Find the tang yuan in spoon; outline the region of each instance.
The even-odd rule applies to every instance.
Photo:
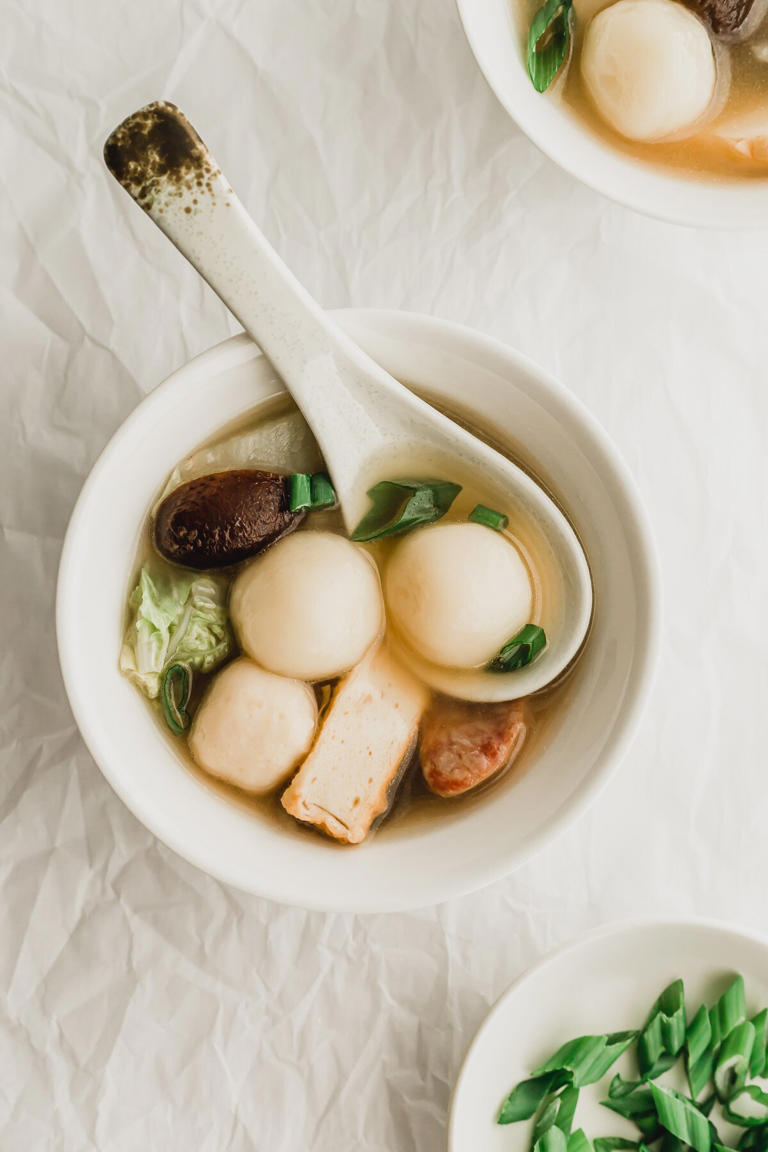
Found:
[[[449,694],[471,700],[508,700],[534,693],[559,676],[576,655],[586,635],[592,613],[592,589],[587,561],[572,527],[548,495],[521,469],[410,392],[353,343],[317,304],[280,259],[234,193],[220,167],[184,115],[172,103],[155,102],[131,115],[110,135],[105,147],[105,160],[113,175],[209,283],[269,358],[309,423],[326,461],[350,535],[370,509],[369,490],[380,481],[407,479],[448,481],[482,495],[482,503],[503,512],[530,579],[530,622],[546,630],[547,646],[530,664],[504,674],[487,670],[485,660],[470,667],[440,665],[429,650],[415,651],[389,612],[392,641],[428,684]],[[466,626],[473,609],[468,603],[447,626]],[[482,612],[485,582],[476,580],[471,594]],[[443,529],[439,524],[402,537],[404,543]],[[460,538],[472,546],[468,532]],[[439,544],[451,544],[443,533]]]

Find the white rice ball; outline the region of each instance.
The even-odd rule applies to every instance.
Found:
[[[696,16],[674,0],[620,0],[596,14],[586,29],[580,67],[586,85],[601,115],[614,129],[627,138],[640,141],[654,141],[682,131],[699,120],[712,102],[716,80],[715,58],[707,30]]]
[[[274,673],[309,681],[325,681],[347,671],[360,660],[382,629],[383,609],[378,571],[364,550],[342,537],[328,532],[305,531],[290,535],[250,562],[234,582],[231,599],[231,616],[240,647],[254,660]]]
[[[248,791],[261,794],[272,790],[287,779],[305,758],[313,742],[317,721],[317,705],[314,693],[308,685],[267,672],[246,658],[239,658],[226,666],[215,676],[196,713],[188,740],[191,755],[198,766],[215,776]]]
[[[396,546],[385,572],[385,597],[390,618],[404,641],[423,657],[444,667],[469,668],[485,665],[518,630],[531,620],[532,590],[528,571],[515,545],[499,532],[473,522],[431,526],[414,532]]]

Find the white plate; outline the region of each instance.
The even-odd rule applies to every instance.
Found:
[[[768,941],[730,926],[706,922],[621,924],[600,930],[556,952],[521,977],[497,1002],[471,1044],[455,1088],[449,1126],[449,1152],[526,1152],[530,1145],[531,1122],[500,1126],[494,1123],[500,1104],[511,1089],[571,1037],[642,1027],[650,1007],[664,987],[679,976],[684,979],[689,1017],[703,1001],[712,1002],[724,989],[730,977],[739,972],[745,979],[748,1009],[753,1013],[768,1005]],[[631,1134],[623,1121],[598,1104],[614,1071],[631,1068],[629,1055],[600,1084],[582,1091],[574,1127],[584,1127],[588,1137]]]

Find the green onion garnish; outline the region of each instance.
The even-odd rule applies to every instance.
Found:
[[[752,1084],[744,1087],[734,1095],[724,1108],[723,1113],[725,1119],[738,1126],[748,1128],[761,1127],[768,1124],[768,1094],[757,1085]]]
[[[529,32],[527,60],[529,75],[536,90],[542,92],[546,90],[554,79],[565,59],[569,48],[572,0],[547,0],[534,15]]]
[[[743,979],[739,974],[719,1000],[710,1011],[710,1019],[712,1034],[712,1045],[719,1045],[736,1025],[746,1018],[745,991]]]
[[[750,1061],[749,1074],[753,1077],[764,1077],[766,1073],[766,1044],[768,1025],[768,1009],[764,1009],[753,1018],[752,1023],[754,1030],[754,1042]]]
[[[528,1119],[534,1115],[550,1092],[563,1087],[571,1080],[570,1074],[559,1071],[539,1076],[535,1076],[518,1084],[505,1100],[498,1115],[497,1122],[501,1124],[508,1124]]]
[[[633,1121],[647,1140],[654,1140],[657,1136],[659,1127],[655,1104],[648,1085],[645,1081],[624,1081],[621,1076],[615,1076],[609,1088],[609,1099],[602,1101],[603,1105],[618,1114]]]
[[[603,1137],[594,1139],[594,1148],[595,1152],[622,1152],[622,1150],[639,1150],[641,1146],[638,1142],[630,1140],[624,1137]]]
[[[665,1130],[699,1152],[710,1152],[712,1142],[709,1122],[693,1103],[679,1093],[652,1082],[650,1086],[655,1103],[660,1124]]]
[[[410,480],[382,481],[367,492],[373,506],[357,526],[351,536],[352,541],[367,542],[403,533],[416,527],[432,523],[444,516],[461,490],[461,486],[451,482],[439,480],[411,481]]]
[[[487,527],[491,528],[496,531],[502,531],[507,528],[509,521],[508,517],[504,514],[481,504],[477,504],[469,514],[469,520]]]
[[[643,1079],[652,1079],[669,1069],[675,1061],[685,1042],[686,1022],[683,981],[678,979],[666,988],[653,1006],[638,1040],[638,1064]]]
[[[755,1039],[755,1028],[751,1021],[745,1020],[732,1029],[722,1043],[714,1068],[714,1082],[717,1095],[721,1102],[728,1102],[746,1083]]]
[[[746,1129],[740,1139],[737,1146],[740,1152],[768,1152],[768,1125]]]
[[[568,1138],[567,1148],[567,1152],[593,1152],[591,1144],[583,1129],[580,1128],[573,1131]]]
[[[714,1053],[711,1046],[712,1034],[710,1015],[706,1007],[702,1004],[688,1026],[686,1040],[686,1067],[691,1094],[696,1100],[712,1077],[714,1058]]]
[[[191,719],[186,710],[190,698],[192,677],[189,666],[182,663],[174,663],[168,667],[163,676],[161,688],[161,698],[166,721],[170,729],[177,735],[183,734],[189,727]]]
[[[337,502],[337,497],[329,476],[325,473],[316,473],[311,476],[310,483],[310,496],[312,509],[321,509],[335,506]]]
[[[623,1032],[619,1033],[580,1037],[566,1043],[544,1064],[534,1071],[534,1075],[551,1072],[562,1071],[570,1073],[572,1085],[578,1088],[598,1081],[636,1038],[637,1032]]]
[[[291,511],[299,511],[303,509],[311,507],[312,502],[311,497],[311,485],[310,474],[291,474],[288,479],[289,491],[289,506]]]
[[[521,629],[513,638],[504,645],[498,654],[487,666],[487,671],[504,673],[520,669],[533,661],[546,645],[547,641],[545,632],[540,626],[529,624]]]

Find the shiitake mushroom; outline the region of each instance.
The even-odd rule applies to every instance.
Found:
[[[766,6],[765,0],[684,0],[687,6],[700,16],[716,36],[728,39],[743,39],[756,25],[765,14]]]
[[[154,521],[154,540],[157,550],[169,561],[189,568],[204,570],[229,566],[255,555],[297,527],[305,516],[305,510],[290,511],[287,477],[270,472],[241,469],[209,474],[190,481],[173,490],[160,504]]]

